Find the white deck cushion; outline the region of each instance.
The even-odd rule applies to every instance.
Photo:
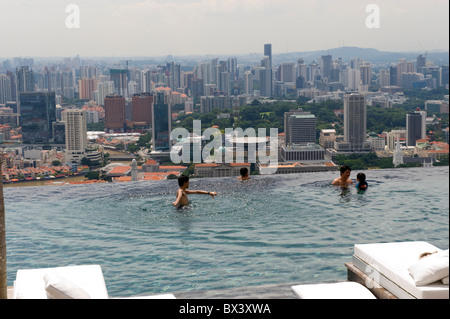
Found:
[[[29,269],[21,269],[17,271],[16,278],[14,285],[14,299],[47,299],[47,293],[45,287],[45,283],[44,276],[50,273],[65,278],[83,290],[89,295],[91,299],[107,299],[108,295],[106,286],[101,268],[99,265],[82,265],[78,266],[73,266],[49,268]]]
[[[445,250],[437,253],[432,254],[428,256],[424,257],[411,265],[408,269],[410,274],[413,278],[417,286],[424,286],[449,276],[449,251]]]
[[[363,267],[359,269],[366,273],[374,280],[379,283],[378,273],[383,276],[411,296],[418,299],[449,298],[449,293],[448,286],[441,283],[435,283],[425,286],[417,287],[413,279],[409,273],[408,268],[417,261],[420,255],[425,252],[441,251],[442,250],[426,242],[420,241],[413,241],[411,242],[377,243],[369,244],[356,244],[354,247],[354,256],[365,264],[376,270],[376,273]],[[404,296],[397,295],[400,299]]]
[[[63,277],[57,275],[50,272],[44,275],[45,288],[48,299],[90,299],[90,296],[82,288]]]
[[[355,282],[339,282],[337,283],[307,284],[293,286],[291,287],[294,292],[299,298],[304,299],[377,299],[367,288],[360,284]]]

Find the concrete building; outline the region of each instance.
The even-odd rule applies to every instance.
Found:
[[[105,99],[105,130],[114,131],[118,131],[123,132],[125,123],[125,98],[119,95],[108,95]]]
[[[245,168],[249,169],[249,175],[250,173],[250,169],[251,163],[232,163],[228,164],[208,163],[202,163],[200,164],[195,164],[194,175],[200,177],[221,177],[240,176],[240,169]]]
[[[86,112],[85,110],[71,109],[67,109],[62,113],[63,119],[65,123],[65,142],[66,146],[65,157],[66,162],[70,163],[73,162],[80,163],[82,158],[85,157],[85,154],[87,146],[87,127]]]
[[[426,138],[426,111],[415,111],[414,113],[410,113],[406,115],[406,146],[415,146],[417,140]]]
[[[336,140],[336,130],[334,129],[322,129],[320,134],[319,141],[319,145],[320,145],[325,149],[332,148],[334,147],[334,143]]]
[[[316,120],[315,116],[309,112],[305,112],[301,109],[297,110],[292,110],[288,112],[284,113],[285,140],[288,145],[292,144],[305,145],[316,142]]]

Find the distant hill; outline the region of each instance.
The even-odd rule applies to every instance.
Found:
[[[426,52],[391,52],[381,51],[370,48],[348,47],[341,47],[327,50],[311,51],[286,53],[278,54],[273,54],[273,62],[277,63],[289,61],[296,62],[298,58],[303,58],[306,63],[310,63],[313,61],[318,62],[320,56],[330,54],[333,59],[341,58],[345,61],[350,61],[350,59],[358,57],[366,61],[377,64],[382,64],[396,62],[401,58],[405,58],[407,61],[414,60],[421,54],[423,55],[427,54],[427,61],[431,61],[438,65],[449,65],[449,52],[440,52],[436,51]]]

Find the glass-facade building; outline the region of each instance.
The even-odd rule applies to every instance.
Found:
[[[19,94],[21,120],[23,143],[26,144],[49,144],[53,142],[53,134],[52,132],[53,124],[56,120],[56,101],[54,92],[28,92]]]
[[[169,95],[164,92],[160,92],[156,91],[154,95],[154,101],[152,117],[153,150],[161,152],[169,152],[171,147],[170,143],[171,123],[171,107]]]

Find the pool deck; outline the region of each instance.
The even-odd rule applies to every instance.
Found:
[[[178,299],[298,299],[292,291],[291,286],[296,284],[270,284],[268,285],[264,285],[244,287],[240,287],[216,290],[197,290],[182,292],[171,292]],[[13,299],[13,287],[8,287],[8,299]]]
[[[168,292],[174,295],[176,299],[298,299],[290,287],[301,284],[309,284],[304,282],[302,283],[293,283],[271,284],[241,287],[213,290],[196,290],[181,292]],[[377,299],[397,299],[396,297],[382,287],[372,279],[355,267],[352,263],[349,262],[344,264],[347,268],[347,281],[355,281],[365,286],[374,294]],[[13,299],[13,287],[7,287],[7,299]],[[156,295],[157,294],[151,293],[146,296]]]

